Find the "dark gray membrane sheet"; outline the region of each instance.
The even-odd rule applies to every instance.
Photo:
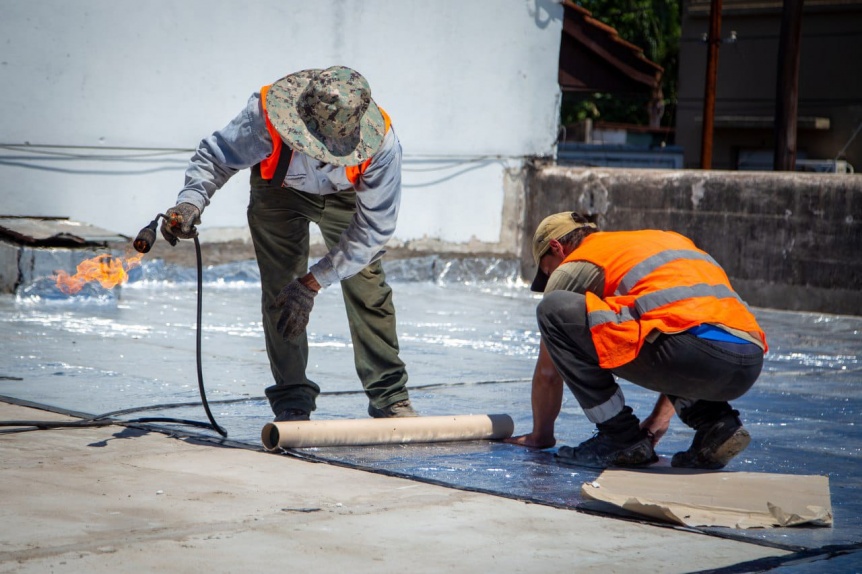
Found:
[[[96,414],[139,408],[117,418],[166,417],[207,421],[199,402],[195,363],[195,270],[167,267],[155,261],[134,273],[132,282],[111,292],[89,287],[73,298],[59,293],[46,278],[12,295],[0,296],[0,395],[76,412]],[[829,475],[835,526],[754,530],[704,529],[707,533],[796,549],[862,544],[862,424],[862,317],[755,310],[771,344],[763,374],[751,392],[734,403],[754,438],[750,447],[724,470]],[[508,413],[515,421],[517,434],[530,431],[530,379],[539,342],[534,313],[538,298],[516,279],[516,270],[505,262],[473,260],[448,262],[433,260],[395,263],[387,268],[394,288],[402,356],[408,366],[413,404],[425,415]],[[536,452],[500,443],[479,442],[350,448],[302,449],[296,455],[557,506],[578,508],[580,484],[594,480],[599,472],[555,464],[552,449]],[[272,417],[262,391],[272,380],[263,344],[256,268],[250,261],[205,270],[203,371],[212,413],[233,441],[260,448],[260,430]],[[367,405],[355,375],[350,340],[338,286],[318,295],[311,322],[309,376],[323,388],[315,419],[364,418]],[[593,430],[567,390],[557,429],[558,445],[575,444],[591,436]],[[693,433],[675,420],[657,449],[665,466],[674,452],[687,448]],[[647,415],[656,396],[623,381],[625,397],[639,415]],[[208,430],[163,423],[162,428],[219,438]]]

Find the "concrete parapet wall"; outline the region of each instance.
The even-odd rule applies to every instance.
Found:
[[[0,293],[13,293],[20,287],[26,286],[41,278],[54,276],[58,270],[64,270],[71,274],[75,273],[76,266],[82,261],[96,256],[101,252],[91,248],[49,248],[22,246],[0,240]]]
[[[604,230],[625,230],[649,228],[674,230],[689,237],[722,264],[740,295],[752,305],[780,309],[862,315],[862,175],[676,170],[595,169],[548,166],[533,168],[527,175],[525,213],[525,238],[521,254],[523,275],[530,278],[535,271],[529,245],[533,231],[544,216],[569,209],[598,215],[598,224]]]

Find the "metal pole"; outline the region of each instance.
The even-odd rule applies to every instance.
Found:
[[[801,27],[803,0],[784,0],[778,54],[778,75],[776,91],[776,104],[774,125],[775,129],[774,171],[795,171],[797,145],[798,81],[801,37]]]
[[[721,40],[721,20],[722,0],[711,0],[710,13],[710,25],[707,40],[708,47],[706,76],[703,109],[703,123],[701,153],[701,169],[711,169],[713,141],[713,132],[718,64],[718,51]]]

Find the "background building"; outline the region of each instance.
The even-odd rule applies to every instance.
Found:
[[[862,75],[862,0],[805,0],[803,9],[798,84],[797,170],[862,169]],[[721,18],[722,43],[719,50],[713,146],[713,168],[737,170],[772,170],[774,151],[774,120],[778,66],[778,52],[783,3],[779,1],[724,0]],[[710,0],[685,0],[680,55],[679,101],[676,124],[676,143],[684,149],[685,167],[699,168],[707,46],[703,39],[709,28]]]
[[[430,248],[514,253],[517,249],[517,204],[523,194],[519,175],[528,157],[553,157],[559,116],[558,66],[563,7],[551,0],[442,0],[430,3],[393,0],[340,1],[262,0],[254,2],[213,1],[46,0],[38,2],[5,2],[0,27],[5,46],[0,61],[0,215],[64,216],[132,236],[157,213],[172,205],[182,184],[185,163],[200,139],[234,118],[254,91],[293,71],[341,64],[356,68],[368,78],[375,100],[389,112],[404,149],[404,195],[395,243]],[[248,173],[240,173],[217,195],[203,217],[202,233],[244,233]]]

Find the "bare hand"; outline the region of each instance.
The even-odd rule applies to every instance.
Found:
[[[671,420],[675,413],[673,405],[665,394],[660,394],[652,411],[640,424],[640,428],[645,430],[649,433],[653,447],[655,447],[668,429]]]
[[[556,441],[554,437],[540,437],[536,436],[532,433],[523,435],[511,437],[504,440],[505,443],[537,449],[542,449],[551,447],[555,445]]]
[[[655,447],[667,431],[669,427],[670,419],[656,417],[651,415],[642,421],[640,425],[640,429],[645,429],[649,433],[653,447]]]

